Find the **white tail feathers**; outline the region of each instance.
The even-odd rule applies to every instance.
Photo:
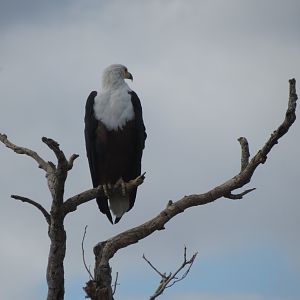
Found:
[[[126,195],[124,196],[118,193],[116,193],[111,195],[109,200],[110,204],[110,208],[112,212],[116,217],[117,218],[121,218],[125,212],[129,209],[129,195]]]

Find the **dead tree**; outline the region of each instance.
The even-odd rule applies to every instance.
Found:
[[[255,189],[249,189],[234,195],[233,191],[244,186],[249,183],[257,167],[266,162],[268,154],[281,137],[286,134],[296,119],[295,113],[297,97],[295,79],[290,79],[289,84],[289,99],[288,106],[283,123],[275,130],[262,148],[249,161],[250,155],[247,139],[243,137],[238,139],[241,146],[241,169],[239,173],[227,181],[205,193],[186,196],[175,202],[169,201],[165,209],[160,212],[157,216],[141,225],[121,233],[105,241],[98,243],[94,248],[95,260],[94,279],[89,281],[84,289],[89,297],[93,300],[113,300],[111,269],[109,263],[110,259],[121,249],[135,243],[151,234],[157,230],[163,230],[166,223],[172,218],[189,208],[210,203],[223,197],[230,199],[239,199]],[[48,224],[48,234],[51,241],[47,269],[47,277],[48,291],[47,300],[64,300],[64,261],[66,246],[66,233],[64,227],[64,219],[69,213],[73,212],[82,204],[92,200],[104,192],[101,186],[85,191],[64,201],[64,188],[68,172],[72,169],[74,161],[79,155],[73,154],[68,160],[56,141],[43,137],[42,141],[54,152],[57,160],[56,164],[50,161],[46,161],[33,150],[18,146],[9,141],[5,134],[0,134],[0,141],[18,154],[24,154],[35,160],[40,168],[45,171],[49,190],[52,196],[51,208],[49,212],[39,203],[28,198],[16,195],[10,197],[30,204],[40,210]],[[144,175],[126,183],[127,192],[143,183]],[[121,187],[117,185],[112,189],[120,189]],[[154,299],[159,295],[155,294],[150,299]],[[160,295],[164,288],[159,290]]]
[[[67,215],[76,210],[78,206],[93,199],[104,192],[101,187],[88,190],[82,193],[76,195],[64,201],[64,192],[65,182],[69,171],[72,169],[74,160],[79,156],[74,154],[67,160],[64,153],[61,150],[58,143],[54,140],[43,137],[42,140],[54,153],[57,159],[57,165],[50,161],[46,161],[39,156],[35,151],[27,148],[18,146],[9,141],[5,134],[0,134],[0,141],[8,147],[18,154],[24,154],[32,158],[38,163],[38,167],[45,171],[49,190],[52,197],[52,202],[50,212],[47,211],[42,205],[35,201],[25,197],[16,195],[10,196],[14,199],[28,203],[40,210],[48,224],[48,233],[50,240],[50,246],[46,278],[47,276],[48,291],[47,300],[64,300],[64,261],[66,249],[66,233],[64,227],[64,220]],[[143,175],[127,183],[126,187],[129,191],[143,182],[144,177]],[[118,185],[112,189],[122,189]]]

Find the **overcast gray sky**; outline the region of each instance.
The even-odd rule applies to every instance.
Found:
[[[115,227],[98,211],[95,201],[83,205],[65,220],[68,237],[65,266],[66,280],[66,300],[85,299],[81,288],[89,278],[81,261],[81,242],[84,226],[89,225],[86,243],[86,258],[93,267],[92,247],[98,242],[145,221],[154,216],[165,206],[168,200],[178,200],[184,195],[204,192],[230,178],[239,171],[240,149],[236,139],[242,135],[248,138],[252,155],[259,149],[284,118],[288,97],[288,78],[300,79],[300,2],[291,0],[240,1],[236,0],[192,1],[89,1],[1,1],[0,6],[0,132],[7,134],[12,142],[34,149],[47,160],[54,160],[53,155],[41,141],[42,135],[56,139],[68,156],[77,152],[80,156],[67,180],[66,197],[90,188],[91,183],[85,151],[83,132],[84,103],[91,90],[100,90],[102,70],[111,63],[123,63],[135,77],[129,84],[138,94],[142,102],[148,137],[143,159],[143,170],[147,172],[146,180],[139,190],[135,207]],[[300,260],[299,217],[299,138],[300,126],[297,122],[273,150],[264,166],[260,166],[249,185],[258,189],[240,201],[219,200],[213,204],[191,209],[171,221],[164,231],[158,232],[137,244],[120,251],[112,261],[113,270],[119,272],[120,285],[115,299],[147,299],[157,286],[159,279],[142,259],[143,252],[163,272],[172,271],[181,260],[184,244],[191,253],[198,251],[199,255],[188,278],[164,294],[160,299],[213,300],[294,300],[299,299]],[[18,155],[0,145],[1,178],[0,201],[0,277],[1,299],[44,299],[46,294],[45,274],[49,243],[46,224],[40,213],[32,207],[10,199],[11,193],[31,197],[49,208],[50,198],[43,172],[29,158]]]

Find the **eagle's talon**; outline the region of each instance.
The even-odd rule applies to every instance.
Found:
[[[109,198],[109,192],[112,188],[111,184],[109,182],[108,184],[104,184],[102,185],[103,191],[105,195],[105,196]]]
[[[126,196],[127,195],[127,191],[126,184],[122,177],[117,181],[116,186],[119,187],[120,187],[122,195],[122,196]]]
[[[126,184],[125,183],[123,179],[121,179],[121,183],[122,195],[125,196],[126,196],[127,192]]]

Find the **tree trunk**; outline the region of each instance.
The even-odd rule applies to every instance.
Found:
[[[48,234],[50,238],[50,248],[48,261],[47,272],[47,277],[48,291],[47,300],[64,300],[64,264],[63,264],[65,256],[66,248],[66,233],[64,229],[63,217],[56,218],[51,215],[51,223]]]
[[[48,232],[50,240],[50,248],[48,260],[47,273],[46,278],[47,276],[48,291],[47,300],[63,300],[65,291],[64,286],[64,261],[66,250],[66,233],[64,227],[64,220],[65,216],[63,198],[65,181],[67,177],[68,164],[64,156],[58,147],[57,143],[51,140],[47,140],[56,152],[55,152],[58,158],[58,167],[46,174],[48,186],[52,196],[52,204],[50,214],[50,222]]]

